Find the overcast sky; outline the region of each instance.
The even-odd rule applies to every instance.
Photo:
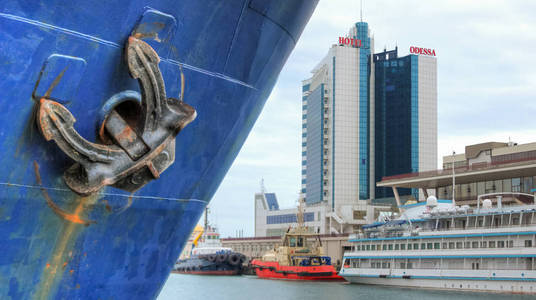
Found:
[[[363,2],[363,21],[367,21],[375,42],[375,52],[399,46],[399,56],[408,55],[410,45],[435,49],[438,63],[438,168],[442,157],[455,151],[462,154],[466,145],[488,141],[514,141],[520,143],[536,142],[536,92],[536,1],[415,1],[376,0]],[[329,48],[359,20],[359,0],[323,0],[318,5],[293,52],[287,62],[261,114],[233,165],[210,203],[211,213],[208,220],[218,227],[223,237],[236,235],[237,230],[243,230],[245,237],[254,235],[254,193],[260,191],[260,182],[263,177],[267,191],[276,193],[281,208],[295,206],[301,184],[301,81],[311,76],[310,70],[326,55]]]

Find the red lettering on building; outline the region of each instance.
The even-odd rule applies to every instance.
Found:
[[[418,54],[430,56],[436,56],[435,50],[433,49],[410,46],[410,53],[414,54]]]
[[[361,47],[362,45],[362,41],[358,39],[351,38],[345,37],[339,37],[339,44],[344,45],[349,45],[355,47]]]

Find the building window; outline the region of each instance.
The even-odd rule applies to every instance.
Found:
[[[401,244],[400,247],[401,250],[405,250],[406,246],[406,244]]]
[[[497,247],[500,248],[504,248],[505,246],[505,242],[503,241],[498,241],[497,243]]]
[[[525,247],[532,247],[532,240],[525,240]]]
[[[512,192],[520,192],[521,190],[521,179],[519,178],[512,178]]]
[[[496,246],[496,242],[494,241],[489,241],[489,248],[495,248]]]
[[[395,244],[395,250],[400,250],[400,245],[399,244]]]
[[[479,245],[478,241],[473,241],[472,244],[472,248],[478,248],[478,243]]]
[[[353,213],[353,219],[356,220],[360,220],[365,218],[366,216],[366,211],[362,211],[354,210]]]
[[[412,244],[409,243],[408,246],[408,250],[412,250]]]
[[[388,248],[389,250],[393,250],[393,244],[389,244]]]
[[[425,250],[426,248],[426,244],[425,243],[421,243],[421,250]]]
[[[440,249],[440,244],[441,243],[438,242],[434,243],[434,249]]]
[[[463,249],[463,242],[456,242],[456,248],[459,249]]]
[[[449,242],[449,249],[454,249],[455,247],[455,243],[453,242]]]

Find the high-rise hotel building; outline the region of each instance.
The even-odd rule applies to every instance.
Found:
[[[373,40],[370,36],[367,22],[359,22],[349,30],[349,37],[360,41],[360,47],[348,45],[332,45],[324,59],[314,68],[312,77],[304,81],[302,86],[303,94],[302,175],[302,191],[308,204],[327,202],[334,209],[337,202],[351,204],[359,199],[364,200],[374,197],[374,177],[374,113],[374,86],[373,77],[374,71],[372,58]]]
[[[366,22],[358,22],[350,30],[346,37],[339,38],[339,43],[332,46],[326,55],[312,71],[312,77],[302,82],[303,121],[302,148],[302,191],[308,205],[321,204],[329,206],[333,212],[346,219],[343,215],[353,216],[347,210],[354,205],[362,204],[364,200],[392,197],[392,191],[374,187],[384,176],[437,169],[437,96],[436,57],[412,54],[399,58],[397,49],[374,54],[374,42]],[[399,193],[411,196],[411,189]]]

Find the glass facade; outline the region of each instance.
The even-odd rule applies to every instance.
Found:
[[[536,176],[528,176],[524,177],[518,177],[476,182],[461,184],[456,184],[456,199],[457,203],[463,204],[463,201],[470,201],[473,205],[478,195],[487,194],[485,193],[517,192],[531,194],[531,190],[535,188]],[[437,196],[441,199],[452,199],[452,185],[448,186],[440,187],[437,188]],[[523,196],[519,199],[523,200]],[[507,196],[504,197],[506,200]]]
[[[371,45],[371,40],[368,34],[368,25],[365,21],[356,23],[357,33],[357,39],[361,40],[362,44],[359,50],[359,93],[358,97],[359,105],[359,141],[358,145],[359,149],[359,198],[364,200],[369,198],[369,140],[369,109],[370,89],[369,91],[371,69],[370,65]]]
[[[274,224],[293,223],[297,223],[297,218],[296,214],[286,214],[282,215],[267,216],[266,223],[267,224]],[[304,222],[310,222],[314,221],[314,213],[312,212],[307,212],[309,213],[304,213]]]
[[[382,177],[387,176],[407,173],[418,172],[419,162],[418,93],[418,57],[414,55],[397,58],[397,49],[376,54],[374,58],[375,64],[375,176],[376,182],[381,181]],[[376,198],[394,197],[391,188],[375,187]],[[409,195],[413,193],[411,189],[398,188],[399,195]],[[414,197],[418,197],[417,191],[413,191]]]
[[[307,151],[306,155],[307,160],[303,162],[306,166],[306,177],[305,181],[306,187],[306,203],[311,204],[321,202],[323,199],[323,162],[324,158],[323,151],[323,131],[324,127],[323,120],[324,103],[323,105],[324,93],[324,84],[321,84],[307,96],[307,104],[308,108],[307,113]]]
[[[265,193],[265,197],[268,205],[269,210],[279,210],[279,207],[276,195],[275,193]]]

